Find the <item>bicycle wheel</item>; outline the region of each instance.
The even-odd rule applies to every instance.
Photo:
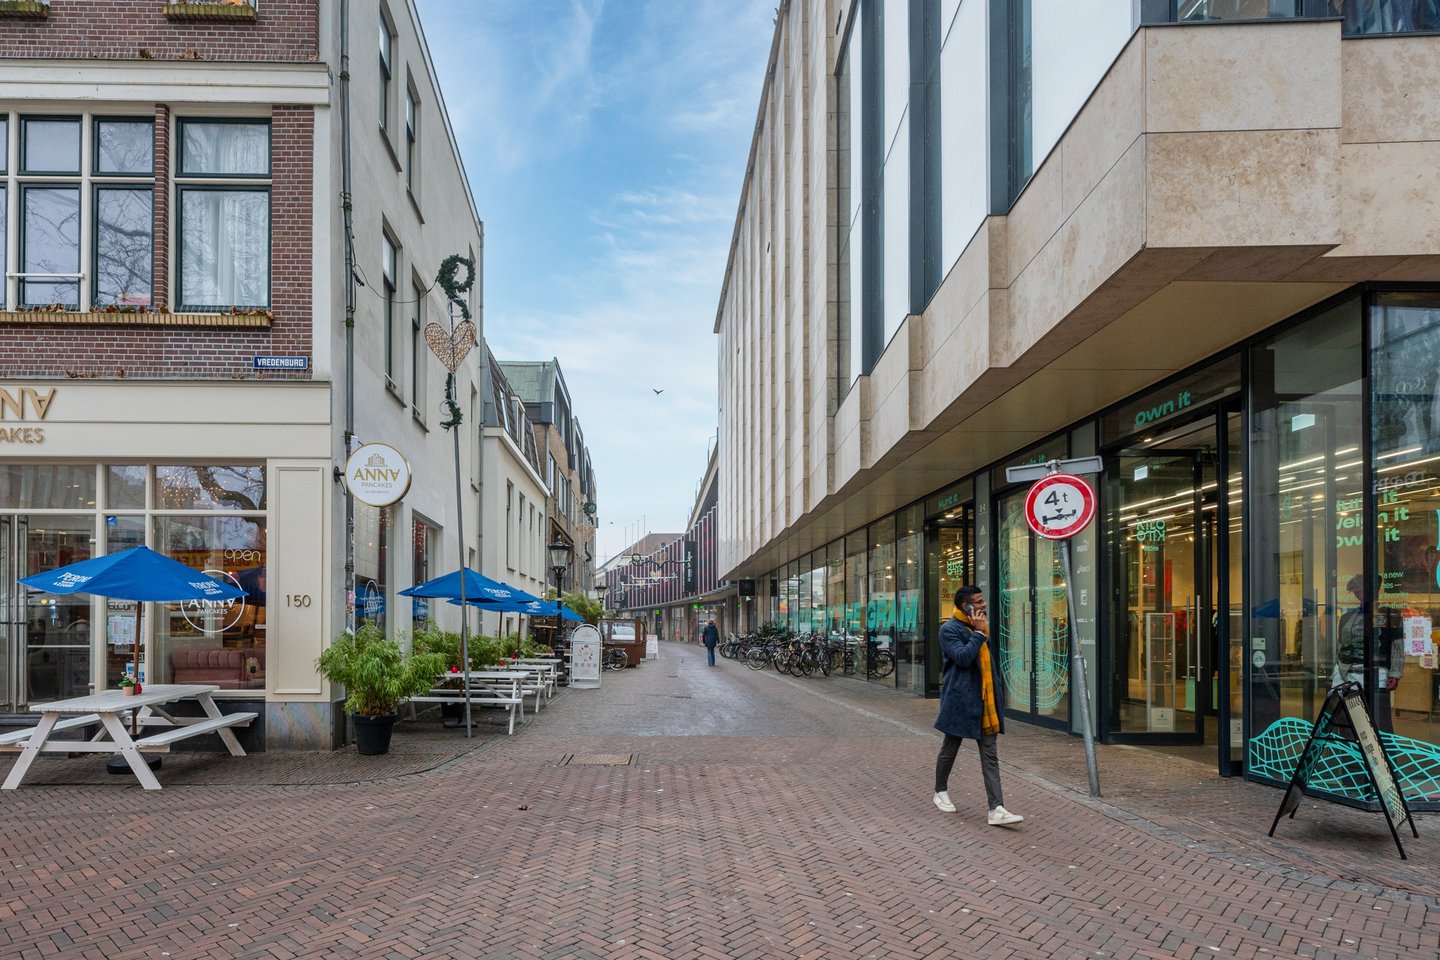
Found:
[[[606,668],[612,670],[619,670],[625,668],[628,664],[628,656],[623,649],[613,647],[607,652],[605,663]]]
[[[816,667],[814,655],[807,651],[802,653],[796,657],[796,664],[794,670],[798,671],[798,674],[808,678],[813,675]]]
[[[744,661],[748,667],[754,670],[760,670],[769,665],[769,657],[765,648],[761,647],[752,647],[747,654]]]
[[[825,650],[821,650],[817,655],[819,669],[823,676],[827,677],[831,674],[833,667],[833,658],[829,651]]]
[[[876,651],[873,659],[871,675],[878,678],[887,677],[893,673],[895,668],[895,659],[893,653],[886,650]]]

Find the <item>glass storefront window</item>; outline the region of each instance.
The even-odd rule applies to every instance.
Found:
[[[843,616],[839,626],[845,643],[852,654],[849,658],[853,674],[855,664],[863,664],[864,644],[866,638],[865,625],[865,612],[867,591],[866,561],[869,547],[867,532],[862,530],[848,535],[844,542],[845,553],[844,602]]]
[[[239,600],[197,601],[156,606],[151,652],[157,662],[147,665],[146,676],[151,682],[212,683],[224,690],[263,690],[265,686],[265,627],[266,539],[264,518],[215,513],[155,517],[154,545],[160,553],[246,591],[247,596]]]
[[[867,643],[871,648],[895,653],[896,602],[895,585],[895,554],[896,550],[895,521],[893,515],[871,525],[868,530],[869,550],[865,618]],[[887,670],[884,677],[871,675],[879,672],[866,669],[866,677],[892,684],[896,681]]]
[[[923,509],[917,504],[897,514],[897,536],[895,548],[895,650],[897,662],[897,687],[915,693],[923,692],[925,681],[925,651],[926,625],[920,614],[922,594],[924,554]]]
[[[845,595],[845,547],[843,539],[828,544],[826,552],[826,618],[823,630],[834,640],[843,640],[845,617],[844,613]]]
[[[1069,667],[1067,598],[1057,543],[1033,536],[1024,517],[1024,488],[1002,497],[998,502],[997,558],[998,562],[998,605],[992,600],[991,627],[998,632],[999,656],[1007,710],[1027,715],[1031,719],[1069,724]]]
[[[105,505],[107,509],[143,509],[146,505],[146,486],[148,467],[141,465],[119,466],[112,465],[106,468],[105,478],[106,498]]]
[[[1342,678],[1342,619],[1356,603],[1347,587],[1364,582],[1364,484],[1361,305],[1355,298],[1257,345],[1251,352],[1251,420],[1249,426],[1249,507],[1247,514],[1250,566],[1250,627],[1248,634],[1250,717],[1247,772],[1281,781],[1288,779],[1294,763],[1271,747],[1292,717],[1308,729],[1329,688]]]
[[[16,509],[93,509],[96,501],[96,472],[93,464],[79,465],[34,465],[0,464],[0,506]]]
[[[266,507],[265,473],[263,465],[229,465],[225,466],[156,466],[156,508],[168,510],[220,510],[263,511]]]
[[[393,507],[374,507],[356,502],[354,515],[356,615],[357,627],[370,624],[384,632],[387,628],[388,574],[391,563],[391,551],[394,538],[391,528],[394,521]]]
[[[1370,644],[1364,680],[1374,691],[1372,705],[1378,727],[1398,735],[1401,752],[1410,753],[1413,741],[1440,744],[1440,675],[1436,645],[1440,637],[1440,502],[1440,293],[1379,294],[1370,309],[1372,390],[1373,536],[1377,592],[1373,583],[1361,585],[1378,602],[1369,624],[1342,617],[1339,640],[1343,652],[1346,641],[1357,633]]]
[[[414,584],[424,583],[433,578],[433,555],[439,544],[438,529],[418,518],[412,518],[412,575]],[[422,629],[430,616],[428,598],[414,597],[412,601],[412,629],[417,630]]]

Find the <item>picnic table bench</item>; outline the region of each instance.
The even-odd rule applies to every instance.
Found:
[[[508,734],[513,735],[517,713],[523,719],[523,706],[526,693],[522,686],[524,675],[516,671],[469,671],[469,693],[472,706],[502,708],[508,713]],[[411,719],[415,716],[415,703],[464,706],[465,701],[464,672],[440,674],[440,679],[445,682],[455,682],[455,686],[435,686],[428,695],[413,696],[407,699],[411,707]]]
[[[31,706],[31,710],[42,715],[36,726],[0,735],[0,751],[20,753],[2,788],[8,791],[18,788],[39,753],[116,753],[124,758],[145,790],[157,790],[162,788],[141,753],[169,752],[174,742],[216,732],[231,755],[246,756],[231,727],[247,726],[259,716],[253,712],[222,713],[212,698],[219,686],[194,684],[147,684],[139,694],[128,695],[118,690]],[[186,699],[197,700],[205,714],[204,718],[175,716],[162,709],[163,704]],[[50,739],[56,731],[97,724],[103,728],[89,741]],[[139,729],[160,728],[160,732],[135,738],[129,730],[132,723]]]

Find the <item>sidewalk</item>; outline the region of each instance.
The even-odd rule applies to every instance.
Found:
[[[1412,960],[1440,955],[1440,906],[1435,902],[1437,817],[1424,814],[1401,862],[1380,816],[1309,800],[1268,839],[1280,791],[1220,777],[1195,763],[1128,747],[1098,747],[1103,798],[1089,798],[1080,740],[1014,724],[1000,744],[1007,806],[1027,817],[1017,828],[988,827],[974,750],[964,749],[949,786],[959,812],[940,814],[929,799],[938,734],[929,727],[937,705],[876,685],[836,677],[800,680],[723,661],[709,669],[699,647],[662,643],[660,660],[603,676],[601,689],[564,691],[512,736],[483,720],[473,739],[434,720],[400,723],[391,755],[359,758],[355,753],[167,756],[158,794],[106,773],[97,757],[37,760],[34,780],[5,797],[0,829],[0,956],[22,960],[521,958],[528,960],[970,960],[1275,958]]]
[[[1404,890],[1434,897],[1440,890],[1440,813],[1415,813],[1419,839],[1404,825],[1399,832],[1408,860],[1401,860],[1381,812],[1367,812],[1305,797],[1293,819],[1281,819],[1272,838],[1267,836],[1285,791],[1237,778],[1221,778],[1214,767],[1155,749],[1096,743],[1101,798],[1091,799],[1082,738],[1009,720],[998,749],[1008,783],[1017,773],[1028,782],[1071,802],[1082,804],[1154,835],[1246,866],[1263,866],[1318,886],[1367,891]],[[825,684],[823,693],[854,708],[872,711],[916,731],[939,737],[931,728],[939,701],[921,699],[870,683],[847,681]],[[978,764],[972,750],[958,761],[953,779],[970,778]],[[817,694],[822,688],[801,687]]]

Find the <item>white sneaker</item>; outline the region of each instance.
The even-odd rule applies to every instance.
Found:
[[[951,813],[956,811],[956,807],[948,796],[948,791],[941,791],[934,794],[933,801],[936,807],[943,812]]]
[[[997,806],[988,813],[988,825],[999,826],[1018,824],[1024,820],[1023,816],[1011,813],[1002,806]]]

